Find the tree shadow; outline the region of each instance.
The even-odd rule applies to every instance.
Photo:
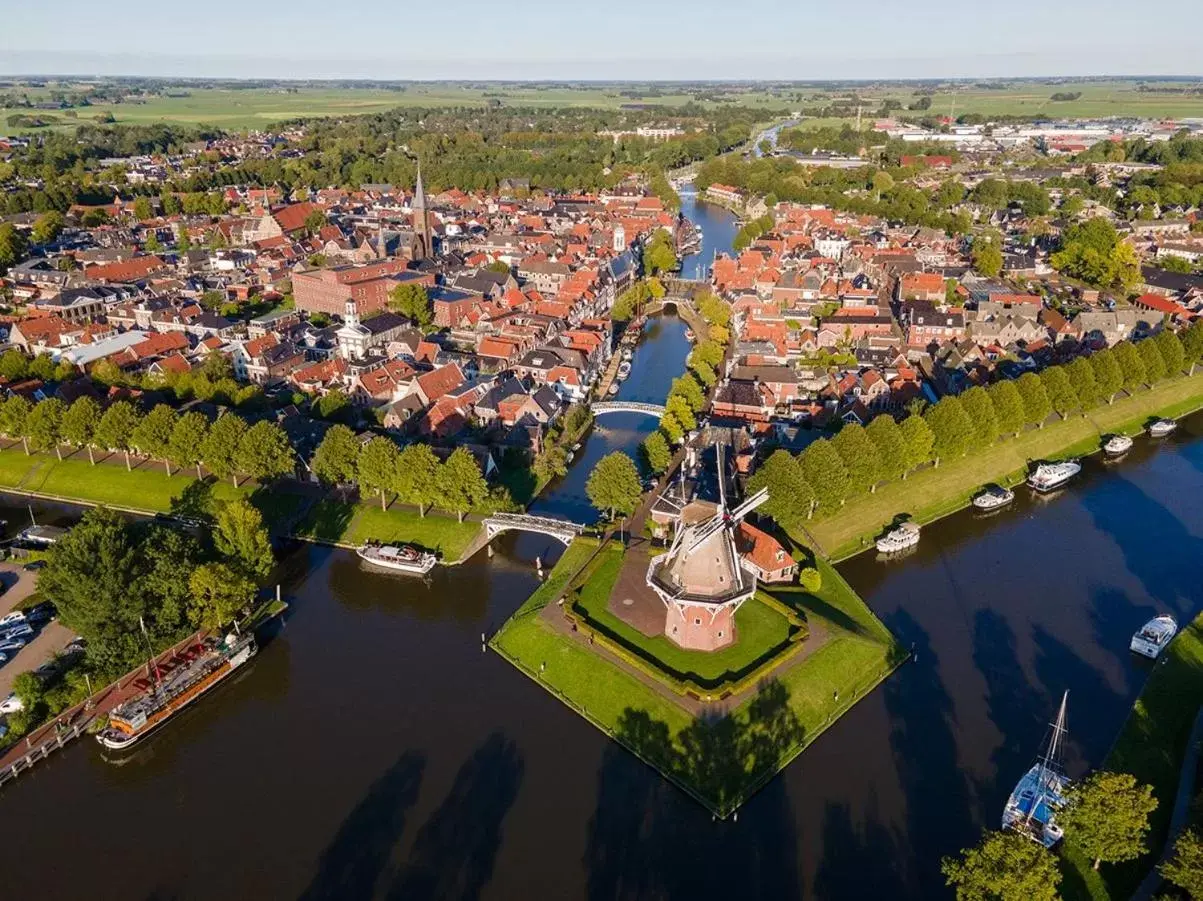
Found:
[[[212,515],[213,493],[213,483],[208,479],[191,481],[177,496],[173,496],[170,502],[169,512],[174,517],[189,520],[208,520]]]
[[[412,751],[404,754],[372,784],[367,794],[350,813],[319,860],[318,872],[300,897],[300,901],[319,901],[323,899],[366,898],[371,896],[375,885],[404,829],[407,811],[416,802],[425,764],[424,756]]]
[[[900,853],[903,841],[880,822],[876,812],[877,803],[875,795],[870,801],[864,824],[858,829],[853,822],[848,804],[828,802],[824,811],[822,833],[823,857],[819,864],[814,881],[814,896],[818,898],[894,898],[899,896],[899,886],[904,884],[904,874],[899,871]],[[934,890],[923,896],[935,896]]]
[[[789,692],[781,682],[774,680],[762,683],[744,711],[716,716],[698,716],[674,740],[666,723],[654,719],[644,710],[627,708],[620,717],[616,729],[616,738],[639,756],[700,798],[707,806],[725,816],[735,809],[757,789],[775,776],[785,758],[805,740],[806,731],[789,704]]]
[[[387,897],[396,901],[427,898],[466,901],[478,898],[491,877],[495,858],[501,843],[502,824],[517,795],[525,766],[515,744],[499,733],[493,733],[462,766],[448,795],[417,833],[409,858],[393,881]]]
[[[352,504],[329,500],[322,500],[313,506],[298,527],[302,533],[321,541],[335,542],[340,540],[351,523],[356,509]]]

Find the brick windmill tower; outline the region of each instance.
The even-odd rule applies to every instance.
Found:
[[[732,510],[727,507],[722,449],[718,447],[718,476],[720,503],[712,519],[679,526],[668,553],[651,559],[647,573],[647,583],[668,607],[664,634],[676,644],[690,650],[713,651],[730,645],[735,639],[735,614],[741,604],[754,595],[756,588],[756,575],[743,560],[736,546],[735,533],[744,517],[768,499],[768,489],[763,489]]]

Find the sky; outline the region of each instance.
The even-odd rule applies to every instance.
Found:
[[[180,77],[569,80],[657,80],[955,78],[1088,75],[1203,75],[1197,44],[1198,0],[1162,0],[1149,8],[1123,0],[906,0],[757,0],[754,4],[737,0],[593,0],[583,3],[566,0],[458,0],[452,3],[372,0],[205,0],[198,4],[133,0],[0,0],[0,74],[144,75]]]

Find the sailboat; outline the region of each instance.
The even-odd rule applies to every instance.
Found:
[[[1066,713],[1068,690],[1063,695],[1057,717],[1046,740],[1042,755],[1031,769],[1021,778],[1008,799],[1002,817],[1002,827],[1023,834],[1050,849],[1063,838],[1064,832],[1055,822],[1056,811],[1065,804],[1065,793],[1070,784],[1062,768],[1062,757],[1067,726]]]

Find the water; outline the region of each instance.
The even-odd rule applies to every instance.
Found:
[[[733,241],[739,227],[736,217],[725,208],[700,200],[692,184],[680,189],[681,209],[685,216],[703,231],[703,238],[700,251],[682,260],[682,276],[686,278],[707,278],[716,253],[731,253]]]

